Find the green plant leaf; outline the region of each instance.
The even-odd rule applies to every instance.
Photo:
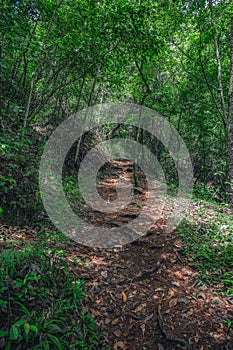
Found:
[[[30,327],[29,323],[25,323],[24,326],[24,330],[26,334],[29,334],[30,328]]]
[[[38,332],[38,328],[34,325],[30,325],[30,330],[36,333]]]
[[[12,325],[10,329],[10,339],[13,340],[17,340],[19,338],[20,334],[17,327],[14,325]]]
[[[26,321],[25,319],[21,319],[14,324],[15,327],[19,327],[24,325]]]
[[[0,330],[0,338],[5,336],[9,334],[8,333],[7,331]]]
[[[57,337],[54,336],[50,334],[48,334],[48,338],[49,338],[51,343],[54,345],[55,349],[59,350],[63,350],[63,348],[62,344]]]

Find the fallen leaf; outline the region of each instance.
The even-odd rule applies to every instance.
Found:
[[[198,299],[202,299],[205,300],[206,299],[206,295],[203,293],[198,293],[197,296]]]
[[[147,304],[145,303],[140,304],[136,309],[135,309],[132,311],[136,313],[141,311],[142,309],[146,307]]]
[[[145,324],[143,324],[139,327],[142,329],[142,334],[144,339],[145,331]]]
[[[174,299],[176,298],[172,299],[171,299],[169,303],[169,307],[175,307],[173,306],[177,305],[178,299]]]
[[[198,343],[200,338],[199,337],[197,333],[196,332],[194,339],[196,343]]]
[[[119,319],[120,318],[117,318],[112,321],[112,325],[114,325],[118,323]]]
[[[127,297],[124,291],[122,291],[122,298],[123,302],[126,302],[127,301]]]
[[[119,331],[116,331],[112,333],[118,338],[123,334]]]
[[[109,318],[105,318],[105,324],[109,324],[111,321]]]
[[[115,343],[113,349],[114,350],[126,350],[126,346],[124,342],[120,341],[119,341]]]
[[[170,288],[168,292],[168,296],[172,297],[175,293],[173,289],[174,288]]]
[[[107,271],[102,271],[101,274],[102,277],[107,278],[108,276],[108,275]]]
[[[189,318],[192,314],[193,316],[194,310],[192,308],[186,313],[187,318],[188,316]]]

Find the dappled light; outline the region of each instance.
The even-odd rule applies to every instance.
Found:
[[[233,23],[232,0],[152,0],[90,0],[0,0],[0,282],[0,350],[233,350]]]

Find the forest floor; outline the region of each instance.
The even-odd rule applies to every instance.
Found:
[[[113,249],[90,248],[73,242],[64,247],[67,262],[77,278],[85,280],[88,298],[85,302],[85,308],[93,317],[103,331],[103,335],[110,350],[166,350],[179,349],[202,350],[233,350],[233,297],[220,293],[221,285],[207,285],[199,283],[192,258],[184,254],[182,249],[185,244],[178,236],[176,232],[166,233],[166,215],[171,209],[168,201],[164,209],[163,216],[158,219],[145,236],[135,241]],[[147,192],[145,179],[141,176],[140,180],[141,190],[135,191],[132,205],[118,214],[102,214],[86,207],[84,216],[90,222],[97,225],[104,225],[110,228],[120,226],[134,218],[140,213],[146,200]],[[112,164],[111,175],[107,170],[101,177],[98,186],[98,191],[103,198],[111,201],[116,198],[116,183],[122,176],[126,180],[133,180],[132,163],[119,161]],[[199,220],[194,201],[187,211],[194,222]],[[26,233],[27,240],[30,240],[30,232]],[[61,243],[59,243],[57,249],[61,249]],[[18,240],[21,235],[14,235]],[[155,209],[151,208],[152,216]]]
[[[101,250],[78,246],[76,252],[72,252],[72,256],[76,257],[83,267],[77,271],[77,276],[82,277],[86,280],[88,295],[90,299],[89,305],[91,313],[100,326],[106,326],[105,337],[110,349],[116,350],[127,349],[131,350],[194,349],[202,350],[233,349],[233,329],[223,321],[233,322],[233,298],[225,297],[218,294],[219,286],[211,286],[199,285],[192,259],[181,253],[181,249],[184,244],[175,233],[166,233],[166,219],[164,214],[149,231],[147,235],[131,243],[112,250]],[[141,176],[140,183],[142,190],[134,194],[134,205],[119,214],[99,214],[96,222],[96,213],[88,209],[85,216],[90,222],[117,227],[128,222],[129,218],[133,218],[139,213],[146,198],[146,188],[145,179]],[[132,163],[119,161],[114,164],[110,176],[107,172],[102,178],[98,188],[100,195],[105,199],[112,200],[116,198],[116,181],[120,178],[133,181]],[[189,211],[195,222],[195,205],[191,204]],[[164,212],[172,210],[168,204]],[[152,214],[157,208],[150,208]],[[89,266],[84,265],[89,260]]]

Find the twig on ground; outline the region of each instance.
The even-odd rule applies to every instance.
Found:
[[[162,334],[165,338],[167,340],[176,343],[180,344],[184,349],[189,349],[189,345],[185,340],[178,338],[174,337],[171,333],[173,333],[169,330],[165,330],[165,328],[168,328],[167,325],[165,325],[161,312],[161,305],[159,302],[158,309],[158,323],[160,330]]]

